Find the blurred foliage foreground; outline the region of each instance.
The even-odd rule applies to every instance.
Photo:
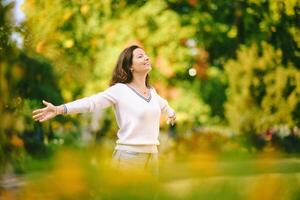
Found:
[[[199,153],[180,155],[169,152],[162,153],[160,157],[160,175],[158,180],[145,173],[138,171],[117,171],[110,164],[111,150],[102,145],[93,145],[87,148],[62,148],[49,159],[27,160],[27,174],[19,179],[23,181],[22,188],[1,188],[0,193],[1,197],[6,200],[33,200],[61,200],[88,199],[92,200],[103,199],[226,199],[230,200],[239,199],[256,199],[260,197],[265,200],[288,199],[300,199],[300,158],[289,158],[277,152],[267,152],[263,154],[251,154],[235,153],[234,159],[231,155],[221,155],[212,150]]]

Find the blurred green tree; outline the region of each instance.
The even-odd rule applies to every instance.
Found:
[[[237,60],[230,60],[225,64],[225,68],[229,83],[228,92],[228,100],[226,103],[226,116],[230,125],[237,133],[254,134],[260,134],[277,125],[285,124],[291,127],[300,125],[300,71],[290,62],[286,67],[282,63],[282,51],[271,46],[265,42],[261,44],[263,50],[261,52],[255,43],[250,47],[243,46],[238,53]]]
[[[219,117],[224,120],[224,105],[226,101],[226,96],[225,91],[228,86],[226,81],[205,76],[205,74],[209,74],[208,69],[211,67],[218,67],[223,75],[223,68],[228,59],[236,59],[238,50],[241,45],[249,46],[256,42],[259,53],[264,50],[260,44],[265,41],[277,49],[280,49],[282,53],[282,63],[285,67],[291,63],[298,69],[300,69],[300,59],[299,50],[300,46],[299,27],[299,1],[293,0],[279,0],[275,1],[255,0],[221,1],[199,1],[195,0],[191,1],[176,1],[168,0],[167,2],[170,8],[180,14],[181,24],[194,26],[196,31],[192,38],[194,39],[194,49],[201,49],[201,52],[207,52],[207,59],[203,59],[203,53],[199,53],[193,56],[191,63],[196,63],[195,68],[204,75],[201,76],[199,87],[195,92],[199,92],[203,101],[211,107],[211,115]]]
[[[24,147],[28,148],[28,143],[25,138],[25,133],[31,133],[32,138],[29,139],[45,148],[43,138],[44,138],[43,131],[40,124],[36,123],[32,120],[32,110],[41,104],[39,99],[49,99],[56,103],[62,103],[62,97],[55,81],[56,78],[49,61],[40,57],[34,56],[30,56],[12,39],[12,35],[18,33],[22,33],[22,26],[16,25],[13,15],[12,10],[14,6],[14,2],[6,3],[1,2],[0,7],[0,42],[0,96],[1,94],[0,105],[1,120],[0,127],[0,171],[5,169],[6,164],[15,160],[22,159],[22,151],[24,151]],[[39,140],[33,140],[38,134]]]

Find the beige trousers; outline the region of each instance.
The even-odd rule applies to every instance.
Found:
[[[129,171],[127,170],[138,171],[142,171],[146,173],[150,173],[153,177],[157,179],[159,174],[159,169],[158,154],[156,153],[143,153],[131,151],[123,150],[114,150],[112,157],[112,163],[114,167],[123,171]]]

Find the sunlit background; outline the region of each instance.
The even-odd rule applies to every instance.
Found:
[[[300,199],[300,4],[299,0],[151,0],[147,1],[117,0],[2,0],[0,4],[0,179],[0,200],[65,199],[247,199]],[[117,174],[110,165],[110,159],[115,144],[117,128],[112,108],[84,114],[61,116],[41,124],[32,120],[32,111],[43,106],[42,99],[57,105],[97,93],[108,87],[113,68],[121,51],[132,43],[142,46],[150,57],[153,68],[150,74],[150,82],[177,112],[177,124],[172,127],[166,124],[166,118],[162,116],[159,153],[160,161],[160,176],[158,181],[144,174],[129,173]]]

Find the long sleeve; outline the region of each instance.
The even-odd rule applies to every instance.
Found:
[[[155,92],[159,102],[160,108],[162,113],[167,115],[169,117],[173,116],[175,113],[175,112],[169,105],[167,101],[168,100],[166,100],[159,95],[154,88],[153,88]]]
[[[69,114],[78,113],[93,112],[98,109],[103,109],[117,103],[117,89],[115,85],[114,85],[105,90],[94,95],[73,101],[65,104],[67,108],[67,113]]]

